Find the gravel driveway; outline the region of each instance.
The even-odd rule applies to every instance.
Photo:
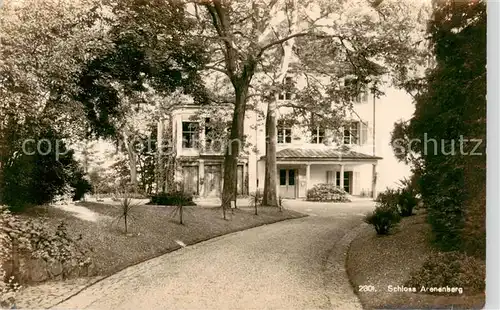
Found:
[[[285,207],[309,214],[309,217],[263,226],[217,238],[182,249],[126,269],[94,285],[55,308],[60,309],[251,309],[362,309],[349,284],[344,267],[347,247],[361,221],[362,215],[373,207],[373,203],[364,201],[347,204],[322,204],[297,201],[287,201]]]

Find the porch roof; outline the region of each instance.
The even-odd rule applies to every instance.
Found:
[[[340,161],[344,160],[355,161],[371,161],[384,159],[381,157],[373,156],[348,150],[334,149],[291,148],[286,148],[276,152],[276,158],[281,161],[298,161],[302,160],[315,161]],[[262,159],[265,159],[265,156],[262,156]]]

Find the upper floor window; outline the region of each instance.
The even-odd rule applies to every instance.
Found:
[[[197,140],[198,142],[199,130],[199,126],[197,122],[189,122],[185,121],[187,122],[182,122],[182,147],[185,148],[196,148]]]
[[[353,100],[355,103],[364,103],[368,102],[369,92],[368,87],[366,83],[360,82],[355,78],[347,78],[349,79],[345,79],[344,84],[347,87],[352,87],[352,89],[355,93],[355,98],[354,96]]]
[[[311,129],[311,143],[316,144],[320,144],[324,142],[325,134],[325,133],[324,129],[318,126]]]
[[[346,124],[344,127],[343,134],[343,143],[346,144],[358,144],[359,142],[359,127],[360,123],[358,122],[351,122],[350,124]]]
[[[290,87],[291,89],[292,83],[292,78],[290,77],[286,77],[285,80],[285,91],[281,92],[278,96],[278,100],[291,100],[292,98],[292,93]]]
[[[291,127],[287,125],[282,122],[279,122],[277,128],[277,143],[291,143],[292,139],[291,132],[292,132]]]

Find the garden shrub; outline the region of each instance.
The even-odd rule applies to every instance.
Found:
[[[7,212],[5,207],[0,206],[0,308],[10,308],[14,305],[15,301],[16,293],[20,290],[20,285],[14,282],[14,278],[12,275],[8,275],[4,264],[10,261],[11,254],[10,247],[10,239],[5,230],[4,229],[4,222],[11,220],[11,215]]]
[[[416,194],[412,189],[408,187],[397,189],[391,189],[389,188],[379,194],[376,200],[378,203],[389,206],[398,210],[399,214],[404,217],[407,217],[413,215],[413,209],[417,207],[418,201]]]
[[[90,193],[92,190],[92,186],[89,181],[85,178],[84,177],[83,173],[80,173],[73,179],[71,183],[72,193],[72,200],[74,201],[78,201],[84,198],[85,194]]]
[[[163,192],[152,196],[151,201],[147,204],[155,205],[178,206],[182,205],[185,206],[193,206],[197,205],[193,201],[193,196],[189,194],[182,191],[176,191],[168,193]]]
[[[14,277],[7,277],[5,270],[4,270],[1,261],[0,264],[0,309],[13,309],[12,307],[15,305],[16,295],[19,290],[20,290],[21,286],[14,282]],[[1,253],[0,256],[1,258]]]
[[[54,229],[41,219],[24,219],[12,214],[3,206],[0,211],[0,241],[1,245],[0,258],[0,264],[3,264],[6,278],[11,279],[20,284],[43,281],[58,278],[66,279],[74,276],[89,275],[93,266],[89,248],[83,244],[80,239],[74,239],[68,233],[66,225],[62,222]]]
[[[342,188],[338,187],[333,184],[328,184],[322,183],[324,184],[317,184],[312,188],[307,191],[307,201],[333,202],[349,202],[348,194]]]
[[[84,174],[80,166],[74,157],[74,151],[66,149],[66,145],[62,143],[61,136],[53,129],[45,127],[39,133],[24,132],[20,127],[21,134],[11,137],[16,141],[10,141],[11,145],[8,146],[10,153],[2,162],[6,163],[1,167],[0,176],[0,203],[7,205],[13,210],[19,210],[26,207],[50,203],[57,196],[68,194],[78,196],[87,191],[85,182],[83,178]],[[31,153],[23,152],[22,140],[24,135],[37,141],[43,139],[50,141],[51,149],[45,149],[41,146],[41,151],[49,153],[44,155],[31,145],[26,146]],[[68,152],[56,155],[56,144],[60,149]],[[68,184],[72,188],[70,193],[67,192]]]
[[[464,190],[465,182],[462,169],[457,167],[442,166],[436,171],[425,172],[421,179],[422,195],[428,211],[428,221],[432,228],[434,243],[443,251],[449,251],[460,250],[462,247],[462,233],[465,221],[465,212],[466,208],[465,203],[466,191]],[[451,157],[450,161],[456,161],[457,159]]]
[[[416,208],[417,204],[418,204],[418,200],[415,196],[410,190],[406,189],[401,189],[399,192],[399,209],[401,216],[406,217],[413,215],[413,209]]]
[[[420,174],[419,188],[428,213],[428,221],[432,228],[434,243],[442,251],[466,251],[473,255],[484,256],[486,243],[485,221],[486,213],[484,198],[486,182],[486,146],[487,142],[486,91],[486,36],[487,30],[486,5],[483,1],[455,5],[459,2],[437,1],[433,16],[429,22],[428,33],[431,45],[435,55],[436,66],[427,72],[425,79],[428,83],[416,99],[414,116],[399,129],[400,133],[393,135],[392,141],[400,137],[408,142],[407,152],[399,152],[398,158],[413,165]],[[414,139],[433,141],[429,146],[427,142],[412,145]],[[463,137],[473,137],[477,143],[464,143]],[[456,33],[449,31],[453,27],[467,30]],[[462,65],[465,59],[469,59],[467,67]],[[472,60],[469,55],[476,55]],[[467,22],[474,19],[474,23]]]
[[[418,174],[413,174],[410,179],[405,178],[400,181],[401,188],[399,190],[399,207],[401,215],[405,217],[413,215],[413,209],[417,208],[419,203],[419,199]]]
[[[378,235],[385,235],[389,234],[394,227],[401,221],[401,217],[397,209],[393,205],[379,204],[373,212],[368,214],[364,219],[365,222],[371,225],[373,225]]]
[[[419,287],[423,286],[428,287],[462,287],[466,293],[477,293],[484,292],[485,286],[486,266],[484,261],[461,252],[453,251],[451,252],[437,252],[432,254],[426,261],[420,270],[412,274],[410,279],[405,285],[413,287]]]
[[[384,192],[380,192],[375,200],[378,204],[386,206],[390,206],[396,209],[398,209],[399,201],[399,191],[395,189],[387,188]]]

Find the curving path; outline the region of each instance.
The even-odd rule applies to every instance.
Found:
[[[278,309],[362,309],[350,286],[344,270],[345,254],[350,240],[355,234],[355,228],[359,226],[363,214],[372,208],[373,202],[361,201],[345,204],[316,204],[299,201],[287,201],[285,207],[309,214],[309,217],[263,226],[224,236],[178,250],[124,270],[90,287],[56,307],[56,309]]]

